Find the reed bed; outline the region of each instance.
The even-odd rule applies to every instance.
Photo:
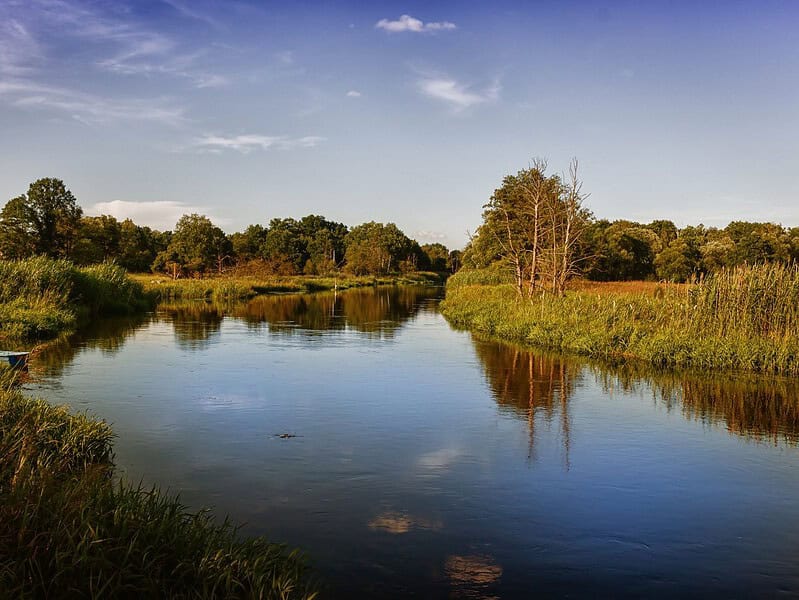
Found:
[[[35,257],[17,261],[0,260],[0,338],[10,339],[45,339],[74,328],[80,320],[90,316],[131,312],[145,307],[147,303],[141,286],[128,278],[124,269],[114,264],[108,263],[79,269],[69,261]]]
[[[146,274],[137,274],[132,276],[134,280],[141,284],[146,292],[152,294],[160,301],[190,300],[203,299],[214,301],[249,298],[259,294],[278,293],[302,293],[381,285],[428,284],[440,284],[444,281],[439,274],[430,272],[418,272],[395,276],[384,277],[360,276],[343,276],[339,277],[302,275],[294,276],[258,276],[226,274],[199,279],[172,279]]]
[[[531,298],[519,298],[512,285],[464,285],[463,280],[474,281],[474,274],[462,277],[460,273],[451,278],[442,307],[444,315],[455,325],[504,339],[613,361],[640,360],[657,366],[719,370],[727,369],[799,375],[799,270],[794,266],[765,264],[738,268],[718,273],[693,286],[660,285],[648,290],[634,292],[602,291],[571,291],[562,297],[536,294]]]
[[[242,539],[228,519],[218,524],[208,511],[191,512],[172,495],[114,480],[112,433],[107,424],[39,400],[28,399],[11,389],[0,392],[0,589],[11,598],[75,597],[82,598],[156,597],[161,598],[310,598],[316,595],[305,559],[297,552],[259,538]]]

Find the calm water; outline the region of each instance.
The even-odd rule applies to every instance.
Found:
[[[228,307],[201,304],[164,307],[141,319],[102,322],[33,362],[28,391],[95,413],[114,424],[118,463],[130,478],[171,488],[193,507],[209,506],[247,524],[244,530],[305,548],[336,595],[504,598],[538,595],[603,596],[768,596],[799,593],[799,392],[793,381],[739,377],[705,378],[605,370],[581,361],[516,349],[453,330],[437,312],[439,289],[384,288],[308,296],[271,296]]]

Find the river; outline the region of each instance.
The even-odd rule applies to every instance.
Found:
[[[735,375],[709,377],[616,368],[500,344],[451,328],[437,310],[440,288],[384,287],[308,295],[260,296],[246,303],[165,305],[145,316],[100,321],[33,360],[26,391],[107,419],[115,429],[117,464],[130,480],[171,489],[192,507],[208,506],[244,525],[243,531],[303,548],[334,596],[510,598],[544,595],[644,597],[799,594],[799,388],[793,380]]]

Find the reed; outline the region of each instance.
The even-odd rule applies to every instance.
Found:
[[[737,370],[799,375],[799,269],[780,265],[755,265],[720,272],[693,286],[662,285],[630,292],[592,286],[589,291],[572,291],[561,297],[537,294],[530,298],[519,298],[511,285],[471,285],[476,276],[457,274],[450,280],[442,307],[444,315],[455,325],[507,340],[614,361],[639,360],[660,367],[695,368],[705,370]]]
[[[315,594],[305,559],[297,552],[259,538],[243,539],[228,519],[218,524],[208,511],[191,512],[173,495],[115,480],[111,442],[113,435],[107,424],[39,400],[28,399],[11,389],[0,392],[0,589],[13,598],[77,597],[96,598],[140,597],[179,598],[313,598]]]
[[[82,268],[78,268],[69,261],[49,259],[45,257],[35,257],[18,261],[0,260],[0,338],[29,339],[51,338],[61,332],[74,328],[80,320],[91,316],[132,312],[144,308],[148,303],[141,286],[128,278],[124,269],[111,263]]]
[[[379,285],[399,285],[440,284],[444,282],[440,274],[429,272],[417,272],[388,277],[358,276],[308,276],[304,275],[290,276],[261,276],[226,274],[199,279],[179,279],[175,280],[146,274],[136,274],[131,277],[143,286],[145,292],[152,294],[161,302],[203,299],[215,301],[248,298],[261,294],[276,293],[303,293],[320,291],[337,290]]]

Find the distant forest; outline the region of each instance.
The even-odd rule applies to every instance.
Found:
[[[191,213],[181,217],[172,231],[156,231],[127,219],[121,222],[112,216],[85,216],[76,199],[60,179],[44,178],[31,184],[28,193],[9,200],[0,213],[0,253],[5,260],[37,255],[64,258],[83,265],[112,260],[130,271],[139,272],[149,271],[166,273],[173,277],[199,275],[212,272],[220,273],[232,267],[258,263],[259,272],[270,272],[278,275],[325,274],[342,270],[358,275],[381,275],[396,272],[457,270],[459,254],[438,243],[422,245],[410,238],[393,223],[368,222],[353,227],[327,220],[324,216],[310,215],[300,218],[274,218],[267,225],[253,224],[241,232],[226,234],[206,216]]]
[[[325,274],[340,270],[364,276],[420,270],[455,271],[462,267],[474,268],[518,266],[519,274],[536,281],[548,272],[582,276],[595,280],[661,279],[680,282],[729,266],[767,262],[789,262],[799,260],[799,227],[787,228],[774,223],[732,222],[723,229],[701,225],[679,228],[669,219],[644,224],[625,220],[610,221],[596,218],[582,206],[579,188],[570,188],[556,176],[546,176],[543,163],[504,179],[485,207],[484,221],[463,251],[450,250],[441,244],[418,244],[392,223],[369,222],[351,227],[314,215],[296,218],[274,218],[267,224],[252,224],[241,232],[226,234],[206,216],[192,214],[181,217],[172,231],[159,231],[111,216],[85,217],[77,201],[61,180],[46,177],[30,184],[28,192],[8,201],[0,213],[0,257],[10,259],[39,255],[68,259],[82,266],[111,260],[133,272],[157,271],[176,277],[226,271],[233,267],[257,263],[259,270],[281,275]],[[555,256],[568,255],[569,264],[555,270]],[[563,231],[572,231],[564,244]]]

